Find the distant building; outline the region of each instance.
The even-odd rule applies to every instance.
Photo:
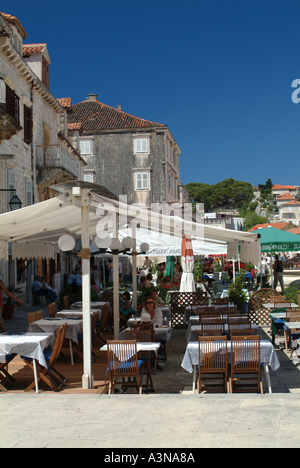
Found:
[[[114,108],[98,101],[96,94],[89,94],[88,99],[73,106],[70,98],[57,99],[67,112],[69,137],[74,143],[79,137],[80,151],[87,165],[83,172],[85,180],[106,186],[117,195],[127,195],[128,204],[141,203],[150,208],[152,203],[166,203],[171,207],[174,203],[181,204],[188,201],[188,195],[180,181],[179,160],[181,151],[175,139],[166,125],[135,117],[123,111],[121,106]]]
[[[213,213],[205,213],[204,216],[204,224],[212,225],[212,226],[225,229],[237,230],[238,231],[243,231],[243,227],[244,219],[233,215],[220,212],[217,212]]]
[[[300,202],[296,201],[297,200],[293,200],[283,204],[279,207],[280,217],[283,221],[287,221],[288,220],[292,222],[297,226],[299,226],[300,224]]]

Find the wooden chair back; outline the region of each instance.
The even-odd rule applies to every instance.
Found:
[[[250,392],[248,391],[262,392],[260,356],[260,337],[256,335],[251,336],[231,336],[231,377],[230,381],[231,387],[231,391],[242,392]]]
[[[229,300],[228,298],[213,298],[212,301],[212,305],[219,305],[228,306]]]
[[[131,328],[132,330],[141,331],[150,331],[151,339],[150,341],[154,342],[154,330],[152,322],[143,323],[139,322],[135,323],[133,323],[131,324]]]
[[[27,314],[28,325],[38,320],[44,319],[43,318],[43,311],[41,310],[37,311],[36,311],[28,313]]]
[[[55,317],[55,316],[57,312],[57,307],[55,302],[48,304],[48,309],[49,317]]]
[[[300,320],[300,309],[293,309],[291,310],[290,310],[289,314],[290,322],[299,322]]]
[[[135,340],[117,341],[113,341],[107,340],[107,349],[108,369],[110,382],[113,393],[114,393],[114,389],[115,379],[120,378],[128,378],[135,377],[137,382],[126,381],[126,385],[138,385],[140,395],[142,392],[142,374],[140,377],[139,368],[139,364],[143,371],[143,364],[138,363],[137,348],[137,343]]]
[[[255,329],[247,328],[249,329],[241,328],[239,329],[232,329],[230,333],[232,337],[233,336],[250,336],[257,335],[257,330]]]
[[[228,335],[229,333],[230,337],[233,330],[238,330],[243,329],[243,330],[247,329],[251,329],[251,322],[249,321],[235,321],[237,322],[232,322],[228,324]]]
[[[63,299],[64,309],[70,309],[70,300],[68,295],[64,296]]]
[[[214,306],[207,306],[203,307],[197,307],[197,313],[199,316],[202,315],[211,315],[209,314],[215,315],[216,311]]]
[[[222,332],[224,332],[224,325],[221,317],[212,317],[214,318],[208,317],[204,317],[202,316],[199,321],[201,330],[211,330],[222,329]]]
[[[153,340],[152,331],[149,327],[149,329],[135,329],[125,330],[125,340],[135,340],[138,342],[152,342]]]
[[[290,300],[286,300],[282,299],[280,300],[274,301],[274,306],[277,308],[283,308],[283,307],[287,308],[291,308],[291,304],[292,304]]]
[[[198,341],[198,337],[205,336],[209,337],[210,336],[222,336],[223,334],[223,329],[221,328],[217,329],[209,330],[200,330],[196,329],[195,332],[196,337],[196,341]]]

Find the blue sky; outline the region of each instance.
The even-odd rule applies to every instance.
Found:
[[[53,0],[49,1],[33,0],[1,0],[1,11],[18,17],[29,35],[24,43],[47,43],[51,61],[50,72],[50,90],[55,97],[71,97],[74,104],[86,99],[89,93],[97,93],[99,101],[114,107],[122,104],[123,111],[142,118],[167,124],[181,150],[180,171],[182,183],[199,182],[213,184],[231,177],[255,184],[264,183],[270,177],[274,184],[300,185],[299,163],[300,145],[300,104],[292,103],[292,82],[300,77],[299,49],[300,45],[300,0],[97,0]]]

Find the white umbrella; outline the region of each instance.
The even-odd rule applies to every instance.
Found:
[[[184,236],[182,240],[181,251],[181,262],[183,273],[181,279],[180,288],[180,292],[194,292],[195,290],[194,273],[193,275],[194,265],[194,260],[192,244],[191,239]]]

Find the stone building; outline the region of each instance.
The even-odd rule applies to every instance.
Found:
[[[142,203],[149,209],[153,203],[166,204],[171,207],[174,203],[183,203],[188,201],[187,193],[180,181],[179,162],[180,150],[176,141],[166,125],[135,117],[123,111],[120,105],[117,109],[99,102],[96,94],[89,94],[88,99],[73,106],[70,98],[57,99],[67,110],[68,127],[70,139],[80,140],[80,152],[87,164],[84,170],[85,180],[106,186],[117,195],[127,195],[127,203]]]
[[[0,214],[10,210],[9,202],[15,193],[24,207],[53,196],[49,187],[52,184],[83,177],[85,162],[68,139],[66,111],[49,91],[49,70],[50,60],[46,44],[22,44],[28,33],[17,18],[0,12]],[[6,284],[17,284],[24,287],[24,294],[30,301],[31,291],[30,285],[36,270],[36,263],[25,259],[13,260],[10,256],[10,261],[1,264],[1,274]],[[59,262],[57,258],[51,262],[39,261],[39,272],[46,275],[48,283],[54,286],[55,274],[59,273]],[[29,281],[25,284],[26,275]]]

